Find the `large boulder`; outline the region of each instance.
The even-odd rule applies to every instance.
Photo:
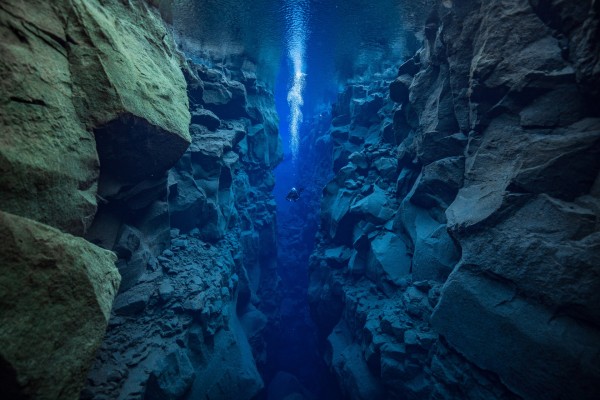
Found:
[[[264,384],[255,364],[251,349],[244,332],[236,316],[230,319],[228,329],[223,329],[217,332],[211,345],[212,351],[205,350],[206,359],[196,371],[196,377],[187,398],[191,399],[206,398],[221,400],[231,399],[250,400],[263,388]]]
[[[356,214],[375,224],[382,224],[389,220],[393,216],[394,212],[385,191],[376,186],[375,185],[373,192],[365,197],[354,202],[350,209],[351,213]]]
[[[457,246],[448,233],[446,225],[437,225],[425,224],[418,227],[414,244],[414,253],[412,263],[412,268],[413,278],[415,281],[428,280],[435,280],[440,282],[444,282],[460,258],[460,252]]]
[[[464,157],[452,157],[436,161],[424,167],[414,186],[414,190],[410,200],[414,203],[424,208],[431,208],[437,206],[441,207],[445,209],[454,199],[458,191],[463,186],[464,164]]]
[[[199,109],[194,111],[191,115],[191,124],[200,124],[206,126],[209,130],[213,131],[220,127],[221,122],[219,118],[214,113],[209,110],[203,109]]]
[[[419,135],[416,142],[417,148],[417,156],[421,163],[425,165],[438,160],[448,157],[463,155],[467,142],[467,137],[462,133],[455,133],[448,135],[447,133],[435,131],[427,131]]]
[[[376,283],[380,283],[385,280],[397,283],[403,278],[411,272],[411,259],[404,241],[392,232],[386,232],[381,235],[374,238],[371,244],[371,251],[366,272],[367,276]]]
[[[408,102],[409,96],[409,89],[412,83],[413,77],[407,74],[403,74],[394,80],[390,85],[390,97],[394,102],[403,104]]]
[[[451,90],[448,67],[444,65],[438,66],[434,65],[430,65],[415,76],[410,89],[410,101],[411,109],[418,115],[419,131],[424,132],[430,132],[435,131],[447,135],[457,132],[459,127],[456,118],[454,110],[454,101]]]
[[[66,32],[78,45],[69,47],[70,68],[76,95],[74,103],[79,115],[86,127],[96,130],[99,157],[103,168],[108,167],[112,173],[125,179],[135,179],[166,170],[174,164],[189,145],[190,139],[188,128],[190,118],[185,80],[181,68],[181,59],[177,57],[172,41],[164,40],[168,34],[158,12],[140,0],[128,6],[119,1],[103,2],[75,1],[67,11],[71,17]]]
[[[81,236],[92,222],[96,207],[97,180],[99,172],[98,153],[104,169],[126,179],[137,178],[164,170],[176,162],[190,141],[188,130],[189,118],[185,83],[178,58],[170,41],[164,39],[168,34],[157,11],[142,1],[125,4],[118,1],[58,1],[49,5],[42,1],[20,2],[11,0],[3,3],[3,10],[0,14],[0,28],[3,37],[0,70],[3,82],[1,97],[0,126],[5,133],[0,140],[0,188],[4,194],[0,201],[0,207],[10,212],[35,219]],[[94,129],[98,143],[98,150],[94,142]]]
[[[169,193],[169,212],[171,224],[174,227],[184,231],[188,231],[200,225],[205,218],[203,211],[207,201],[205,193],[198,185],[189,172],[179,172],[174,169],[170,170],[171,182]]]
[[[196,374],[186,352],[180,349],[176,349],[158,361],[150,376],[145,392],[144,399],[149,400],[162,400],[171,399],[173,400],[181,398],[190,388],[194,380]]]
[[[377,400],[385,398],[385,390],[381,383],[369,368],[366,362],[361,349],[359,345],[352,343],[350,336],[351,332],[343,321],[339,323],[327,339],[332,352],[331,357],[331,361],[332,367],[339,379],[346,398],[357,400],[362,400],[373,399]]]
[[[61,232],[56,229],[34,221],[0,211],[0,255],[2,270],[0,277],[0,372],[4,395],[8,398],[78,399],[88,369],[103,338],[109,317],[112,303],[120,282],[120,276],[114,264],[117,256],[82,239]]]
[[[598,365],[600,335],[596,329],[564,314],[553,312],[535,301],[518,294],[517,288],[505,279],[492,275],[482,275],[465,264],[460,266],[450,277],[446,285],[439,305],[432,317],[432,325],[449,343],[480,368],[500,375],[504,384],[513,392],[525,399],[534,399],[551,397],[570,399],[594,399],[600,391],[600,371]]]
[[[323,226],[328,228],[328,232],[331,238],[337,237],[340,238],[346,236],[353,223],[353,219],[350,217],[349,213],[351,205],[356,196],[353,192],[343,189],[341,189],[325,197],[322,204],[323,216]],[[335,185],[329,185],[332,187]]]
[[[3,3],[0,13],[0,31],[3,38],[1,44],[0,75],[2,79],[2,90],[0,94],[0,129],[4,132],[0,136],[0,209],[40,221],[81,236],[91,223],[96,209],[96,194],[99,165],[96,153],[93,134],[82,126],[74,102],[75,96],[67,49],[60,44],[67,42],[65,28],[63,24],[64,7],[40,1],[27,2],[9,1]],[[41,37],[36,31],[45,32]]]
[[[222,118],[236,118],[248,116],[247,108],[247,94],[245,86],[241,83],[236,81],[223,80],[216,82],[205,82],[204,86],[204,90],[202,98],[203,105],[208,109],[214,112]]]
[[[379,118],[377,113],[384,103],[383,97],[379,94],[374,94],[367,97],[358,99],[356,98],[353,99],[350,106],[352,115],[354,116],[354,121],[357,125],[368,126],[375,122],[377,122]]]

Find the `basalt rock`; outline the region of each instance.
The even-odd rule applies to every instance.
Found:
[[[198,109],[192,113],[191,122],[193,124],[200,124],[206,126],[209,130],[214,131],[220,126],[221,122],[219,118],[215,114],[209,110],[202,109]]]
[[[0,211],[0,239],[3,245],[0,302],[0,364],[1,380],[6,398],[54,398],[77,399],[81,390],[87,371],[104,334],[110,314],[111,306],[119,285],[120,277],[114,265],[115,255],[84,240],[32,220]]]
[[[413,79],[411,75],[405,74],[400,76],[394,81],[390,85],[390,97],[394,102],[402,104],[408,102],[409,98],[409,89]]]
[[[145,2],[91,1],[23,2],[7,1],[0,6],[0,26],[3,36],[0,70],[3,83],[0,125],[3,131],[1,148],[0,209],[21,217],[3,218],[2,227],[23,238],[18,242],[4,239],[2,250],[21,271],[12,277],[21,281],[18,285],[1,285],[24,291],[2,306],[0,315],[7,318],[17,309],[20,316],[3,322],[4,342],[16,334],[4,348],[12,354],[3,356],[12,392],[8,395],[17,398],[78,398],[82,379],[101,340],[119,279],[113,255],[94,246],[91,242],[119,252],[118,265],[123,273],[123,289],[132,286],[150,261],[150,256],[163,250],[169,235],[165,171],[177,161],[190,142],[188,105],[180,57],[157,9]],[[71,237],[68,233],[86,237],[89,242]],[[140,301],[131,302],[137,310]]]
[[[128,284],[116,299],[107,335],[90,374],[82,398],[203,399],[251,399],[265,386],[257,368],[265,362],[264,330],[274,317],[277,301],[277,271],[273,264],[276,245],[274,203],[270,194],[273,187],[272,170],[282,158],[272,94],[253,79],[249,88],[214,69],[187,61],[185,66],[192,121],[189,128],[193,143],[157,187],[149,199],[167,203],[168,244],[148,250],[136,224],[129,224],[121,230],[115,242],[115,248],[126,263],[121,269],[136,272],[128,275]],[[146,208],[142,208],[135,215],[146,216]],[[125,204],[130,207],[134,197],[127,197]]]
[[[241,250],[234,240],[222,240],[215,246],[200,240],[197,231],[191,234],[174,236],[171,247],[159,257],[154,268],[146,270],[139,284],[117,296],[108,332],[81,398],[96,398],[100,396],[149,398],[196,398],[210,393],[217,398],[250,398],[262,385],[245,335],[238,322],[235,307],[235,294],[240,283],[241,265],[231,257]],[[244,371],[239,380],[234,372]],[[227,359],[220,358],[220,354],[228,354]]]
[[[348,86],[333,108],[352,122],[343,127],[337,120],[331,129],[335,176],[323,191],[321,231],[311,260],[310,305],[321,334],[330,343],[325,356],[347,398],[489,399],[594,398],[600,393],[598,291],[598,222],[599,215],[598,112],[587,105],[597,97],[597,43],[591,41],[599,26],[598,15],[590,4],[573,7],[561,1],[442,2],[425,23],[423,46],[399,71],[399,78],[389,83],[391,100],[401,105],[380,108],[377,115],[359,117],[372,125],[361,127],[363,142],[350,140],[359,108],[351,108],[355,91]],[[331,264],[331,253],[349,247],[352,253],[348,262]],[[380,168],[391,154],[397,157],[397,168]],[[376,140],[368,139],[370,132],[379,132]]]
[[[247,106],[247,92],[245,86],[240,82],[223,79],[219,81],[206,81],[204,85],[204,90],[202,96],[202,103],[208,109],[225,118],[237,118],[247,116],[246,104]]]
[[[81,235],[91,225],[97,206],[95,198],[99,168],[93,133],[83,127],[76,107],[67,49],[67,35],[61,15],[65,9],[64,5],[55,11],[50,4],[37,3],[3,2],[0,11],[0,23],[3,38],[1,68],[3,79],[1,123],[3,132],[1,150],[1,170],[0,185],[2,192],[0,207],[9,212],[40,221],[68,232]],[[23,71],[31,71],[25,79],[16,79]]]

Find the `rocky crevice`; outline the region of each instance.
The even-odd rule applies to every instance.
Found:
[[[316,326],[312,320],[307,301],[308,275],[308,261],[314,246],[314,237],[318,229],[321,189],[331,176],[331,142],[327,133],[331,116],[329,110],[323,110],[315,116],[302,124],[300,134],[301,140],[298,160],[286,159],[278,168],[276,173],[278,184],[274,193],[277,200],[277,234],[278,239],[277,260],[279,281],[278,290],[278,305],[272,323],[267,326],[264,333],[267,345],[267,358],[261,371],[268,385],[265,399],[282,399],[294,396],[309,399],[339,399],[333,379],[319,353],[319,344]],[[292,186],[301,191],[299,199],[294,202],[284,199]]]
[[[121,279],[115,267],[115,255],[83,239],[93,233],[93,221],[98,220],[98,202],[106,203],[114,192],[106,186],[137,188],[144,164],[129,165],[126,178],[116,182],[106,178],[116,162],[97,146],[94,133],[127,115],[138,122],[125,121],[118,130],[124,158],[135,153],[134,139],[163,143],[162,150],[150,153],[157,174],[171,167],[189,145],[190,137],[187,129],[190,119],[180,58],[157,10],[143,1],[84,1],[70,1],[37,2],[6,1],[0,7],[0,28],[3,38],[0,66],[3,88],[1,95],[0,195],[3,269],[0,297],[1,318],[0,339],[3,384],[14,398],[77,398],[92,359],[103,337],[112,303]],[[153,127],[133,136],[137,124]],[[100,244],[112,241],[112,233],[102,238],[93,242]],[[154,220],[149,218],[145,227],[151,232]]]
[[[81,398],[141,398],[152,399],[175,398],[252,398],[265,386],[256,366],[265,361],[264,329],[277,305],[277,294],[275,204],[271,194],[274,183],[272,171],[282,157],[272,94],[238,65],[232,64],[226,69],[211,68],[188,61],[183,73],[187,80],[191,119],[189,129],[192,140],[190,147],[167,175],[144,180],[133,188],[123,187],[106,200],[104,217],[96,220],[97,236],[107,231],[111,221],[120,221],[113,247],[120,257],[119,263],[123,278],[122,289],[116,299],[106,336]],[[152,240],[161,231],[161,241]]]
[[[570,8],[562,2],[515,2],[442,3],[425,22],[423,47],[399,68],[396,80],[348,87],[339,99],[330,133],[334,143],[334,176],[324,191],[320,237],[311,261],[311,284],[309,293],[313,314],[329,347],[328,360],[348,398],[444,398],[497,399],[550,397],[592,399],[598,392],[598,344],[600,340],[596,315],[598,275],[598,113],[587,104],[597,97],[597,42],[590,41],[597,31],[598,16],[592,5]],[[379,87],[389,84],[390,102]]]
[[[2,288],[15,287],[1,292],[2,325],[0,329],[2,382],[13,398],[76,398],[108,323],[108,330],[81,398],[251,398],[264,386],[255,364],[265,360],[264,328],[268,322],[267,314],[277,307],[275,204],[270,194],[274,184],[272,170],[282,158],[273,96],[256,78],[250,60],[235,60],[215,68],[184,61],[154,3],[164,12],[163,2],[128,1],[2,3],[0,25],[4,35],[1,73],[5,83],[1,101],[2,149],[0,153],[3,260]],[[31,359],[37,361],[36,368],[27,367]]]
[[[0,384],[10,398],[78,398],[89,364],[109,327],[80,398],[191,399],[204,398],[249,399],[255,396],[312,396],[292,377],[278,373],[266,395],[259,370],[275,375],[265,339],[308,324],[294,324],[294,301],[281,302],[277,261],[273,168],[282,160],[273,95],[257,80],[251,61],[234,57],[212,67],[183,60],[157,10],[171,13],[169,1],[7,1],[0,5],[1,50],[0,139],[0,236],[3,273],[0,278]],[[593,105],[599,100],[599,1],[573,5],[561,0],[442,2],[424,22],[422,48],[393,73],[347,85],[334,108],[328,135],[315,128],[313,152],[331,150],[333,178],[324,189],[316,252],[311,256],[308,295],[324,356],[345,397],[353,399],[534,399],[538,398],[593,399],[600,392],[598,287],[600,243],[600,116]],[[285,243],[295,250],[307,238],[290,228]],[[316,163],[306,179],[329,175],[329,162]],[[306,257],[301,254],[279,260],[296,264]],[[294,300],[305,289],[292,286]],[[302,218],[291,213],[290,226]]]

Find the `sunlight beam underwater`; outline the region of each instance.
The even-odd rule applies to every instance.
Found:
[[[286,36],[288,58],[292,66],[293,77],[292,84],[289,89],[287,97],[288,104],[290,108],[290,147],[292,154],[292,159],[294,163],[298,157],[299,141],[299,128],[302,121],[302,107],[304,103],[303,92],[306,75],[304,71],[306,42],[308,34],[309,2],[306,0],[288,0],[285,10],[285,14],[287,27]]]

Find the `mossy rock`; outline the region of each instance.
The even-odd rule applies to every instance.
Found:
[[[182,58],[177,52],[157,9],[142,1],[58,1],[50,3],[39,0],[27,1],[5,0],[0,11],[0,34],[3,38],[1,44],[0,75],[3,87],[0,98],[0,209],[45,223],[77,235],[83,235],[93,220],[97,207],[96,194],[100,167],[124,180],[134,181],[167,170],[179,159],[191,141],[188,129],[190,118],[185,80],[181,71]]]
[[[0,211],[0,263],[2,270],[0,277],[0,377],[3,393],[7,398],[64,399],[78,399],[87,371],[104,336],[113,300],[119,287],[120,276],[114,264],[116,257],[113,253],[102,249],[84,240],[35,221]]]

